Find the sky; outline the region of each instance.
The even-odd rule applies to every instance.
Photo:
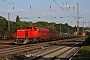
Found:
[[[64,24],[67,23],[71,26],[75,26],[76,25],[77,27],[77,11],[80,12],[79,13],[79,17],[83,17],[84,18],[79,18],[79,26],[83,26],[83,23],[82,23],[84,19],[84,26],[89,26],[90,28],[89,24],[90,26],[90,17],[89,19],[90,15],[90,0],[0,0],[0,16],[2,16],[6,18],[8,21],[8,13],[10,13],[10,20],[12,21],[16,21],[16,17],[17,15],[19,16],[21,21],[30,21],[35,22],[39,21],[54,22],[58,24],[60,23]],[[79,9],[77,10],[77,3],[78,3],[78,7]]]

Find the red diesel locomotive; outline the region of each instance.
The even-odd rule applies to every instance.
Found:
[[[18,44],[25,44],[30,42],[30,43],[42,41],[46,41],[49,40],[50,35],[50,31],[48,29],[44,28],[36,28],[33,26],[30,27],[26,29],[20,29],[16,31],[15,43]]]

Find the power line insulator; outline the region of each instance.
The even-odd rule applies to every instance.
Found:
[[[50,8],[51,10],[51,6],[50,4]]]
[[[30,8],[31,10],[31,5]]]
[[[14,7],[13,5],[13,9],[14,11]]]

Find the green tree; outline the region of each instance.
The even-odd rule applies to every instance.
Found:
[[[20,22],[20,19],[18,15],[17,14],[16,21],[16,22]]]
[[[13,34],[16,30],[18,28],[16,26],[16,22],[10,21],[10,30]]]
[[[23,23],[21,22],[16,22],[16,29],[22,29],[23,27]]]
[[[8,24],[7,26],[8,23],[6,19],[4,17],[0,16],[0,34],[4,35],[5,31],[7,31],[7,30]]]
[[[31,22],[27,22],[23,21],[22,24],[23,22],[23,28],[25,28],[29,26],[32,26],[34,24]]]

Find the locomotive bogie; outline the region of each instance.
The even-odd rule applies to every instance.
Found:
[[[17,44],[23,44],[23,43],[25,39],[26,38],[19,38],[15,39],[14,43]]]

